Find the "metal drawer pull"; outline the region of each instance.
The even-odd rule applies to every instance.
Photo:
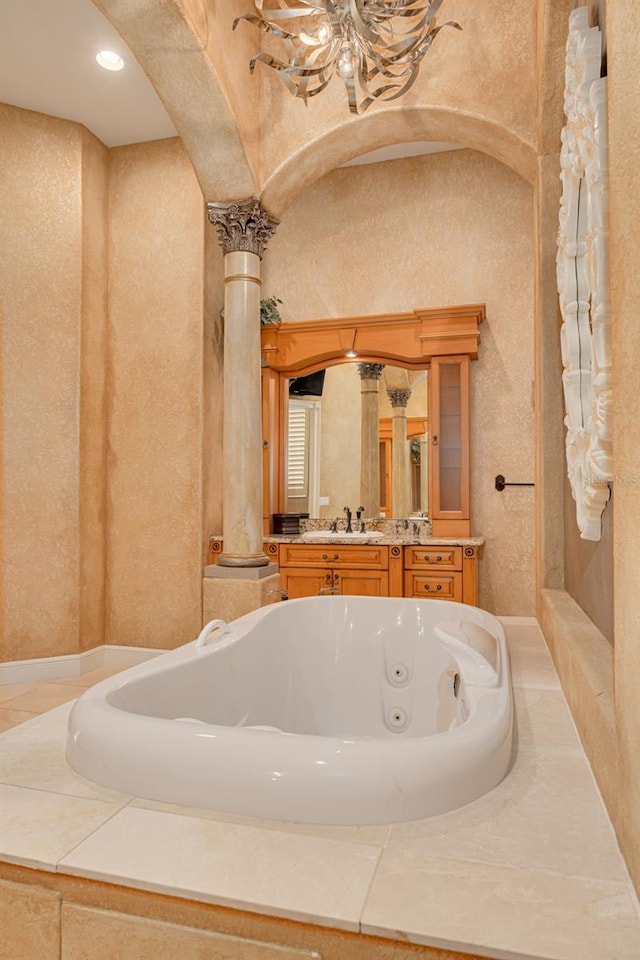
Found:
[[[442,590],[442,584],[437,584],[436,587],[436,591],[438,591]],[[427,584],[426,583],[425,588],[426,592],[431,590],[431,585]]]
[[[339,558],[339,554],[334,554],[333,557],[329,558],[328,554],[323,554],[322,557],[323,560],[331,562],[332,561],[337,561]]]

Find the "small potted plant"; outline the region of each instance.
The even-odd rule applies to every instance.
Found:
[[[278,305],[283,302],[278,298],[274,296],[273,297],[265,298],[260,301],[260,320],[261,326],[265,326],[279,324],[282,320]]]

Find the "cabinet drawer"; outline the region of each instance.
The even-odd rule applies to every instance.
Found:
[[[405,596],[433,599],[442,599],[462,602],[462,574],[457,572],[439,575],[434,573],[420,573],[408,570],[405,574]]]
[[[281,544],[280,549],[280,566],[308,567],[306,566],[320,567],[362,569],[388,569],[388,547],[371,545],[317,544]]]
[[[431,569],[462,570],[462,547],[443,547],[411,546],[405,548],[405,568],[422,568],[427,567]]]

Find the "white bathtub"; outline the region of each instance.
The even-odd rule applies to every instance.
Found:
[[[90,780],[134,796],[270,819],[333,824],[376,824],[423,818],[453,809],[483,795],[505,776],[511,759],[512,703],[508,658],[503,628],[495,617],[477,608],[446,601],[333,596],[295,600],[263,607],[231,623],[228,635],[201,647],[192,642],[96,685],[81,696],[70,714],[66,754],[72,767]]]

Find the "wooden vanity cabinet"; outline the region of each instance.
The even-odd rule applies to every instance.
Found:
[[[450,600],[478,605],[478,544],[430,545],[391,545],[330,543],[279,543],[271,541],[264,544],[264,551],[271,561],[279,564],[281,587],[291,599],[330,594],[403,597]],[[214,564],[222,550],[222,540],[212,536],[210,543],[210,561]]]
[[[404,596],[428,599],[440,599],[468,603],[476,606],[478,598],[477,565],[477,546],[419,546],[411,545],[404,548]]]
[[[309,596],[333,594],[368,596],[402,596],[402,548],[393,546],[334,544],[298,544],[281,544],[279,548],[279,560],[282,589],[286,591],[290,599]]]

